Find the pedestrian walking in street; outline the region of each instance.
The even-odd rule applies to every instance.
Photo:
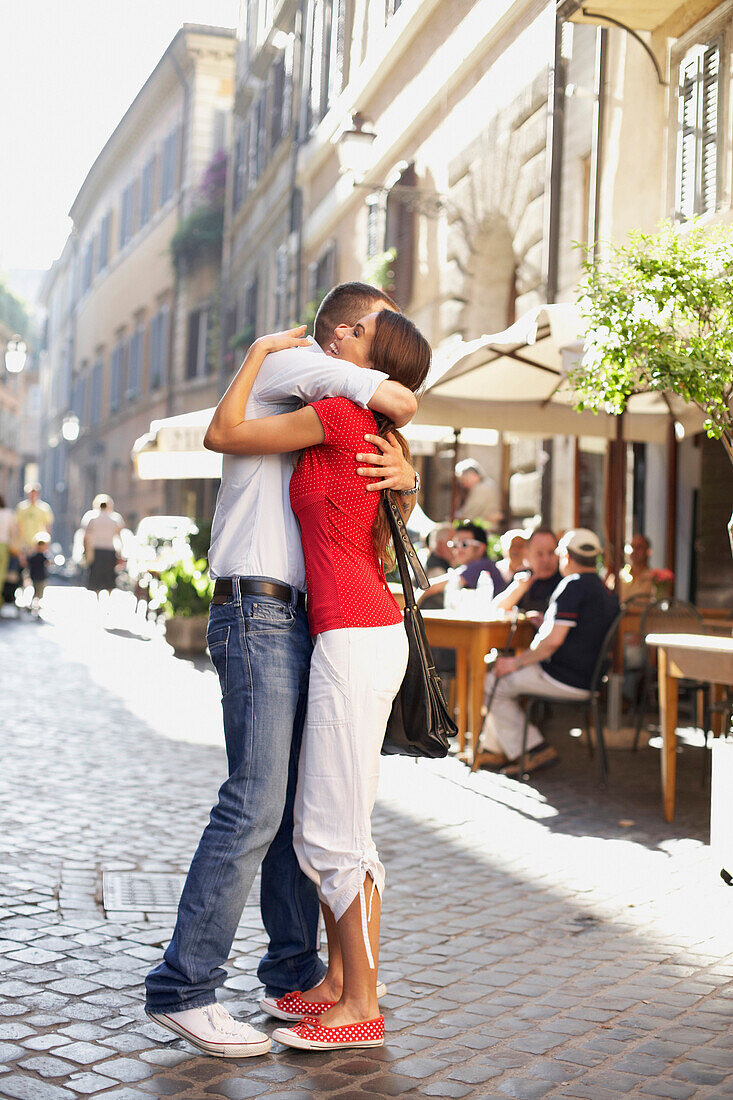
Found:
[[[367,492],[356,472],[353,455],[375,434],[386,435],[391,426],[346,398],[327,398],[286,415],[243,422],[240,415],[263,355],[254,356],[235,399],[221,402],[208,433],[212,444],[253,454],[304,450],[290,484],[290,500],[299,521],[306,569],[310,634],[316,640],[310,670],[308,701],[295,800],[294,846],[300,867],[316,883],[322,904],[329,945],[329,971],[319,987],[261,1000],[261,1007],[274,1016],[294,1023],[273,1033],[278,1042],[300,1049],[317,1050],[380,1045],[384,1040],[384,1020],[378,1009],[377,972],[380,914],[385,872],[371,834],[371,818],[379,776],[380,752],[393,700],[404,678],[409,646],[399,607],[386,585],[383,564],[388,558],[389,530],[379,494]],[[337,354],[361,367],[381,371],[414,393],[422,386],[430,365],[431,348],[413,324],[401,315],[384,309],[335,330]]]
[[[31,606],[32,612],[37,613],[44,593],[47,579],[47,568],[51,558],[50,551],[50,536],[49,532],[41,531],[34,536],[34,550],[27,555],[27,565],[30,581],[33,588],[33,596]]]
[[[34,539],[38,533],[44,531],[48,533],[50,539],[53,527],[54,518],[50,506],[40,498],[41,487],[39,483],[29,483],[24,487],[25,499],[19,503],[16,510],[16,518],[18,530],[21,556],[23,560],[34,551],[35,545]]]
[[[295,989],[310,990],[324,977],[325,968],[317,953],[318,897],[314,883],[301,871],[293,847],[293,809],[312,648],[305,611],[305,566],[297,522],[288,501],[293,456],[286,454],[246,455],[226,446],[209,554],[210,570],[216,582],[208,629],[209,651],[220,678],[229,774],[197,849],[182,894],[174,935],[161,963],[146,977],[147,1009],[152,1018],[208,1053],[231,1058],[267,1052],[269,1037],[233,1017],[215,1002],[240,916],[258,867],[262,865],[260,907],[269,944],[257,971],[268,995],[277,998]],[[412,393],[380,372],[355,366],[287,333],[272,339],[246,405],[241,399],[242,380],[249,366],[247,359],[222,401],[236,406],[237,422],[298,409],[302,403],[339,395],[404,425],[417,406]],[[321,347],[331,347],[339,322],[353,323],[370,310],[396,307],[381,291],[360,282],[337,286],[324,298],[315,321],[315,337]],[[377,486],[412,492],[416,476],[398,444],[380,438],[376,453],[360,458],[362,476],[378,478]],[[264,346],[257,343],[252,354],[261,354]]]
[[[87,578],[87,589],[96,593],[99,601],[102,592],[111,593],[116,584],[116,567],[121,547],[120,538],[124,525],[123,517],[114,510],[114,503],[111,497],[106,494],[99,494],[94,498],[92,509],[85,513],[81,522],[83,533],[84,556],[88,567]]]
[[[5,498],[0,493],[0,608],[3,601],[2,596],[9,565],[11,553],[15,552],[17,548],[18,536],[17,524],[15,514],[12,509],[6,506]]]

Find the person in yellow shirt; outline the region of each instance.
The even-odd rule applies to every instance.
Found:
[[[40,498],[40,490],[41,486],[37,483],[26,484],[24,491],[26,495],[25,499],[18,504],[16,511],[16,519],[19,541],[19,547],[22,564],[30,553],[35,552],[35,536],[43,531],[51,533],[54,518],[50,506]]]

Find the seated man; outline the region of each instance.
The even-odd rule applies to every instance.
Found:
[[[478,524],[463,522],[453,531],[453,537],[447,544],[454,556],[454,568],[442,576],[438,576],[418,600],[421,606],[425,606],[424,601],[444,591],[449,584],[455,583],[458,588],[477,589],[482,573],[488,573],[493,585],[494,596],[506,587],[506,582],[499,572],[494,561],[487,556],[487,531]]]
[[[512,583],[499,596],[495,597],[493,605],[497,610],[510,610],[516,606],[520,611],[539,613],[540,618],[546,611],[551,597],[555,589],[562,579],[556,554],[557,540],[553,531],[548,526],[537,526],[530,534],[525,544],[524,563],[527,568],[525,572],[516,574]]]
[[[499,571],[504,578],[507,584],[511,584],[516,574],[524,571],[524,565],[527,535],[523,529],[512,529],[503,533],[500,538],[500,542],[503,556],[496,564]]]
[[[487,753],[486,765],[510,775],[518,775],[525,718],[517,699],[524,694],[539,694],[555,699],[579,700],[587,697],[594,668],[607,632],[619,610],[618,598],[607,590],[596,571],[596,560],[603,550],[596,535],[585,528],[568,531],[556,548],[563,579],[553,593],[541,627],[528,650],[516,656],[499,657],[493,670],[487,674],[486,689],[491,699],[496,677],[496,689],[481,733],[481,748]],[[546,743],[537,727],[529,725],[525,771],[532,771],[557,759],[556,749]]]
[[[453,550],[448,545],[455,534],[455,528],[450,524],[444,524],[435,527],[428,536],[427,544],[430,552],[425,565],[426,575],[431,578],[445,575],[446,571],[453,565]]]
[[[641,533],[637,533],[632,537],[630,545],[625,548],[627,560],[619,575],[619,598],[624,602],[634,599],[646,599],[651,602],[653,598],[654,584],[654,572],[650,566],[651,542]]]

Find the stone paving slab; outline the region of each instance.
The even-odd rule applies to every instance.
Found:
[[[141,980],[171,934],[174,913],[105,913],[100,895],[103,870],[184,873],[224,771],[217,684],[204,662],[175,660],[155,629],[132,616],[120,600],[109,620],[98,620],[85,593],[50,588],[42,620],[0,621],[0,650],[3,763],[0,785],[0,1099],[59,1100],[96,1095],[126,1100],[163,1096],[207,1098],[438,1097],[681,1097],[733,1097],[733,958],[730,934],[733,893],[721,883],[706,848],[709,795],[702,786],[700,749],[680,754],[677,820],[670,826],[661,819],[657,752],[611,753],[611,787],[600,793],[588,752],[559,725],[552,732],[562,762],[525,785],[486,773],[472,775],[455,758],[437,763],[385,760],[374,832],[388,872],[380,971],[390,990],[384,1001],[388,1040],[384,1048],[311,1055],[278,1049],[262,1059],[225,1061],[202,1057],[145,1018]],[[248,907],[236,938],[222,998],[230,1009],[272,1029],[257,1008],[256,964],[264,944],[257,907]]]

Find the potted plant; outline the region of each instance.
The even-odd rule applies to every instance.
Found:
[[[206,632],[209,606],[213,592],[213,583],[208,574],[206,559],[193,559],[176,563],[161,574],[161,582],[165,589],[166,637],[176,653],[204,653],[206,649]]]

